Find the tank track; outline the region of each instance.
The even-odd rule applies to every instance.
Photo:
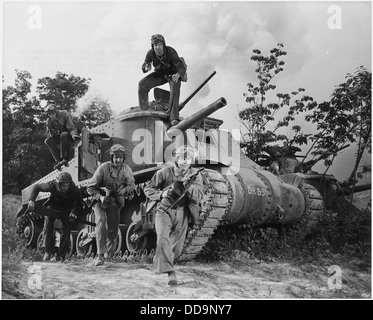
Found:
[[[186,261],[194,259],[201,251],[203,247],[208,241],[220,223],[225,214],[229,212],[232,202],[232,190],[229,182],[225,179],[223,175],[216,171],[205,169],[202,173],[203,182],[205,186],[205,193],[201,203],[200,219],[188,233],[184,245],[181,255],[175,260],[178,262]]]
[[[317,189],[311,185],[306,183],[301,183],[299,187],[305,197],[306,203],[306,209],[299,224],[300,232],[306,236],[313,232],[320,218],[324,211],[324,203],[323,199],[321,195]]]

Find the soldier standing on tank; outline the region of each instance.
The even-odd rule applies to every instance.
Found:
[[[144,192],[149,200],[147,211],[156,205],[155,224],[157,239],[156,253],[154,259],[155,273],[168,273],[168,285],[177,285],[177,280],[174,268],[174,261],[180,256],[190,222],[193,224],[198,221],[199,215],[199,204],[203,195],[203,187],[201,175],[199,173],[196,179],[190,186],[187,191],[186,195],[177,205],[174,209],[169,209],[170,205],[184,192],[182,181],[197,170],[191,166],[195,160],[195,153],[193,149],[189,147],[183,146],[176,150],[173,161],[167,163],[159,170],[154,175],[144,188]]]
[[[47,110],[48,118],[46,124],[48,137],[44,141],[52,155],[54,159],[57,163],[54,167],[54,169],[60,168],[62,165],[66,165],[70,159],[70,147],[72,142],[80,138],[80,136],[72,118],[71,114],[66,110],[58,110],[56,104],[52,103],[47,105]]]
[[[123,207],[125,202],[125,196],[133,191],[135,187],[135,180],[133,176],[132,170],[128,165],[124,163],[125,159],[125,153],[126,149],[120,144],[115,144],[109,150],[111,159],[110,161],[102,163],[95,172],[87,188],[87,193],[93,197],[98,202],[93,206],[96,222],[96,237],[98,257],[95,266],[103,265],[105,260],[105,253],[109,257],[113,256],[117,243],[117,237],[119,229],[120,215],[120,211]],[[109,189],[110,195],[105,192]],[[106,191],[102,190],[106,187]]]
[[[60,218],[63,225],[63,234],[61,239],[59,248],[56,255],[53,259],[55,261],[64,261],[68,249],[73,220],[74,221],[83,211],[83,201],[80,190],[74,183],[70,174],[66,172],[61,172],[56,179],[45,183],[36,183],[32,188],[28,205],[28,210],[32,213],[35,209],[35,200],[40,192],[50,192],[50,196],[47,202],[47,208],[66,212],[66,218]],[[43,259],[44,262],[49,261],[55,249],[54,232],[54,223],[56,218],[52,216],[45,216],[44,221],[44,226],[43,230],[44,236],[45,253]]]
[[[140,108],[144,110],[149,109],[148,94],[151,89],[164,84],[168,82],[170,86],[169,109],[170,123],[172,127],[179,122],[179,103],[181,82],[186,73],[186,69],[183,63],[175,49],[166,45],[164,37],[160,34],[156,34],[151,37],[151,48],[147,53],[141,70],[145,73],[151,70],[151,65],[153,63],[154,71],[140,81],[138,89],[139,103]]]

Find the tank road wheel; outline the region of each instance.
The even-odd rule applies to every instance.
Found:
[[[44,255],[45,251],[44,240],[44,232],[41,232],[38,237],[37,239],[37,243],[36,247],[38,252],[42,255]]]
[[[132,222],[128,228],[127,230],[126,237],[126,243],[127,249],[129,252],[133,251],[140,252],[146,249],[149,251],[153,248],[155,248],[156,240],[156,236],[155,232],[150,232],[144,236],[139,239],[137,239],[131,236],[135,236],[134,231],[136,224],[136,222]]]
[[[76,252],[78,256],[90,256],[94,250],[95,239],[91,237],[88,231],[88,229],[82,229],[78,234],[76,240]]]
[[[42,231],[43,227],[43,219],[38,219],[34,220],[28,219],[23,230],[23,235],[25,236],[26,240],[26,247],[33,248],[37,248],[38,238]]]

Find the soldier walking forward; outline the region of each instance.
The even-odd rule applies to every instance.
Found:
[[[156,253],[154,259],[155,273],[168,273],[168,285],[177,285],[177,280],[174,268],[174,261],[180,256],[186,236],[189,223],[194,223],[198,221],[199,215],[199,203],[202,199],[203,191],[202,177],[199,173],[194,181],[187,190],[185,197],[172,209],[169,208],[173,203],[184,191],[183,179],[196,172],[196,169],[191,167],[195,160],[195,154],[194,150],[186,146],[182,146],[176,150],[173,161],[167,163],[159,170],[154,175],[143,190],[150,201],[147,207],[152,207],[156,204],[155,226],[157,237],[157,242]]]

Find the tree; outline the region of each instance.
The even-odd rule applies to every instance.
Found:
[[[332,95],[330,101],[321,104],[317,106],[310,106],[309,109],[313,113],[305,117],[306,121],[310,121],[317,124],[317,129],[321,132],[315,136],[314,143],[316,150],[311,153],[316,157],[322,155],[327,159],[324,162],[328,169],[331,166],[338,150],[350,143],[357,145],[356,159],[350,176],[347,180],[347,185],[353,186],[357,183],[358,173],[358,169],[364,152],[371,152],[371,73],[361,66],[357,70],[353,75],[347,73],[345,82],[337,86]],[[363,167],[363,172],[370,169]]]
[[[239,117],[247,132],[243,134],[243,143],[241,144],[244,148],[247,156],[256,162],[262,165],[268,165],[272,159],[271,150],[271,143],[282,141],[281,150],[283,154],[287,154],[291,153],[291,148],[295,145],[299,145],[306,144],[308,135],[302,134],[300,126],[293,126],[294,135],[291,140],[287,136],[275,133],[278,129],[289,126],[291,122],[295,120],[295,116],[304,111],[307,106],[318,104],[311,97],[305,96],[292,102],[298,94],[305,91],[302,87],[297,90],[290,93],[277,93],[277,102],[273,103],[267,103],[267,99],[272,90],[276,89],[276,85],[272,84],[273,80],[277,74],[283,71],[284,61],[279,59],[287,54],[283,49],[283,44],[278,44],[277,47],[270,51],[270,55],[266,56],[262,55],[260,50],[256,49],[252,51],[255,55],[251,56],[251,60],[256,62],[257,67],[255,70],[259,82],[256,86],[252,83],[247,84],[248,93],[243,93],[249,106],[239,112]],[[275,117],[280,109],[287,110],[286,115],[279,121],[275,124]],[[274,124],[274,130],[268,130],[269,124]]]
[[[47,173],[45,168],[48,168],[48,158],[44,156],[45,151],[45,147],[43,142],[45,129],[39,120],[42,110],[38,100],[35,96],[30,97],[31,89],[30,79],[32,78],[30,73],[26,71],[16,70],[16,78],[14,86],[9,86],[3,89],[3,189],[5,193],[20,193],[22,189],[39,177]]]
[[[3,111],[3,189],[4,193],[20,194],[23,189],[48,174],[52,170],[53,164],[53,159],[44,143],[45,137],[45,121],[47,116],[41,105],[40,100],[53,101],[60,105],[62,109],[76,109],[75,100],[83,95],[88,89],[89,80],[71,75],[69,76],[60,72],[59,71],[54,79],[46,77],[38,80],[38,90],[39,96],[31,96],[31,74],[26,71],[16,70],[16,79],[14,85],[3,87],[2,93]]]
[[[83,97],[89,88],[89,84],[91,79],[87,79],[72,75],[68,76],[67,74],[57,71],[55,78],[46,77],[42,78],[37,81],[37,91],[39,95],[39,100],[45,100],[49,102],[54,101],[63,110],[67,110],[71,109],[76,110],[76,103],[77,99]]]

